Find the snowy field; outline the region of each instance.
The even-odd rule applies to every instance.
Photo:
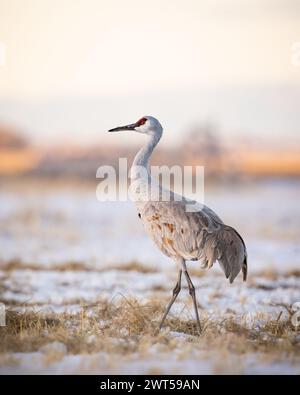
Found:
[[[129,202],[113,202],[101,203],[96,200],[95,187],[86,185],[22,181],[22,183],[8,182],[0,184],[0,301],[6,305],[7,327],[1,327],[0,373],[121,373],[125,374],[144,373],[176,373],[195,374],[234,373],[238,374],[265,373],[276,374],[285,373],[300,374],[300,331],[292,323],[292,305],[300,300],[300,181],[269,181],[206,187],[205,203],[215,210],[225,222],[237,228],[244,238],[248,249],[249,261],[249,278],[246,284],[238,277],[232,285],[228,283],[217,264],[208,272],[202,271],[198,262],[191,262],[188,266],[196,288],[200,313],[204,327],[204,334],[199,338],[195,330],[193,308],[185,285],[162,332],[157,335],[156,328],[176,281],[176,268],[172,261],[162,255],[147,237],[133,205]]]

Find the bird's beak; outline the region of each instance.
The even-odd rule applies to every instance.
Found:
[[[123,126],[118,127],[108,130],[110,132],[127,131],[125,130],[130,131],[135,130],[135,128],[137,125],[138,124],[134,123],[132,124],[131,124]]]

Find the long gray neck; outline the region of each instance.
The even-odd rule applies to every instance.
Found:
[[[149,140],[147,144],[142,147],[138,152],[135,157],[131,168],[131,178],[135,178],[137,168],[143,167],[146,171],[149,179],[151,177],[150,175],[150,171],[149,160],[154,149],[158,143],[162,135],[156,134],[155,135],[151,135]]]

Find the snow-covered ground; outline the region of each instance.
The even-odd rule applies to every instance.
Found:
[[[176,272],[174,264],[160,253],[145,234],[135,209],[130,202],[97,202],[94,188],[87,187],[81,188],[71,187],[57,188],[53,185],[45,188],[35,183],[27,185],[1,184],[0,192],[0,299],[15,309],[37,309],[44,312],[53,311],[58,314],[65,311],[77,313],[81,307],[101,300],[133,296],[143,303],[158,297],[165,303],[176,281]],[[199,307],[210,319],[220,320],[227,314],[233,314],[251,327],[259,326],[271,319],[276,319],[281,311],[286,319],[286,312],[280,305],[290,306],[300,299],[300,181],[263,181],[255,183],[237,184],[206,188],[205,203],[215,210],[225,222],[237,228],[246,241],[249,258],[249,281],[244,285],[240,277],[230,286],[217,265],[202,276],[199,263],[193,262],[188,265],[195,270],[193,277],[197,291]],[[170,332],[169,336],[177,343],[172,353],[151,347],[145,355],[133,354],[128,358],[100,353],[85,355],[70,355],[64,352],[60,360],[46,365],[41,364],[43,351],[32,353],[11,353],[0,359],[0,373],[30,373],[34,372],[63,373],[122,373],[126,374],[155,372],[168,373],[273,373],[300,373],[299,366],[287,355],[286,360],[266,360],[257,353],[244,356],[233,353],[223,356],[225,362],[221,367],[217,350],[208,356],[192,350],[180,357],[181,344],[187,341],[183,335]],[[172,310],[173,315],[186,319],[193,319],[192,305],[185,287]],[[67,266],[74,264],[75,270]]]
[[[0,260],[4,262],[14,259],[26,262],[50,265],[73,261],[82,262],[89,266],[97,268],[107,267],[111,264],[128,262],[133,260],[162,269],[171,265],[169,259],[162,256],[145,234],[132,202],[99,202],[96,198],[95,190],[82,188],[78,191],[74,188],[56,189],[33,186],[29,183],[28,187],[17,188],[1,186],[0,193]],[[270,268],[282,271],[300,268],[300,181],[261,182],[255,184],[251,183],[207,188],[205,196],[205,203],[215,210],[225,222],[237,228],[247,241],[247,245],[251,272]]]

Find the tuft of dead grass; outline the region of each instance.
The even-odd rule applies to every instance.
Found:
[[[57,342],[61,343],[69,354],[93,353],[103,351],[118,355],[129,355],[133,353],[147,354],[153,345],[157,346],[169,352],[178,347],[178,341],[170,335],[170,331],[188,336],[181,337],[181,355],[189,355],[190,349],[189,344],[198,349],[210,353],[214,350],[222,357],[232,353],[242,355],[251,352],[259,352],[274,358],[290,356],[300,359],[300,342],[296,341],[297,332],[288,319],[284,319],[281,313],[276,319],[268,320],[260,328],[247,326],[243,319],[232,314],[221,320],[214,320],[202,313],[203,333],[198,337],[196,324],[194,320],[183,320],[171,316],[166,322],[166,326],[159,334],[158,325],[165,304],[158,300],[153,300],[147,303],[140,303],[136,299],[123,297],[119,301],[102,300],[96,305],[87,305],[82,307],[79,313],[73,314],[65,313],[61,314],[45,313],[28,310],[21,312],[7,311],[7,327],[0,327],[0,353],[5,354],[13,352],[32,352],[40,350],[43,346]],[[45,356],[45,362],[50,363],[63,357],[62,353],[51,349]]]

